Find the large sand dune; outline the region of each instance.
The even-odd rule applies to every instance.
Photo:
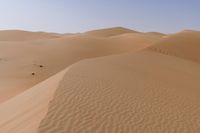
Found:
[[[136,33],[128,35],[120,35],[128,32],[118,32],[118,28],[114,28],[111,30],[110,28],[109,32],[113,32],[116,37],[100,37],[93,35],[88,35],[88,33],[76,34],[61,35],[57,38],[49,38],[36,40],[20,41],[14,41],[23,37],[26,38],[30,38],[33,36],[37,36],[43,38],[43,33],[24,33],[24,31],[12,31],[3,31],[0,35],[0,39],[2,34],[10,34],[6,37],[11,39],[12,41],[0,41],[0,101],[1,102],[5,101],[11,97],[16,95],[44,80],[62,70],[74,63],[83,59],[84,59],[123,53],[137,51],[144,48],[149,46],[161,39],[162,37],[147,35],[144,33]],[[101,33],[108,34],[106,29],[101,31]],[[17,34],[16,39],[11,34]],[[117,31],[115,34],[115,30]]]
[[[181,56],[149,49],[136,53],[113,56],[96,59],[82,61],[72,66],[72,67],[66,74],[55,93],[54,99],[50,102],[48,113],[41,123],[38,131],[39,133],[72,132],[76,133],[80,132],[91,133],[118,133],[122,132],[127,133],[139,132],[146,133],[168,133],[177,132],[186,133],[190,132],[194,133],[198,133],[200,129],[200,105],[199,100],[200,92],[199,88],[200,70],[200,65],[198,61],[190,60],[196,57],[195,53],[192,57],[191,50],[200,50],[198,45],[198,34],[188,34],[188,36],[180,36],[180,33],[174,36],[178,38],[177,42],[182,41],[184,42],[185,37],[192,38],[186,42],[188,43],[175,43],[176,40],[173,35],[166,40],[175,44],[169,44],[174,53],[179,53]],[[162,47],[162,50],[169,50],[159,43],[153,47],[156,49]],[[181,55],[191,55],[189,56],[183,56]]]
[[[92,60],[86,60],[74,65],[66,74],[55,94],[54,98],[49,106],[48,114],[41,123],[40,127],[38,130],[39,133],[59,133],[63,132],[70,133],[130,133],[171,133],[175,132],[180,133],[186,133],[190,132],[194,133],[198,133],[200,128],[200,106],[199,99],[200,93],[199,89],[200,69],[200,64],[179,58],[152,52],[145,51],[140,53],[109,57]]]
[[[151,50],[153,50],[164,54],[171,55],[175,56],[180,57],[194,61],[200,62],[200,31],[184,31],[173,35],[171,35],[159,42],[155,45],[151,47]]]
[[[9,97],[4,98],[4,103],[0,103],[0,132],[5,133],[91,133],[171,133],[177,132],[186,133],[190,132],[194,133],[198,133],[200,129],[200,105],[199,101],[200,93],[199,86],[200,73],[199,54],[200,49],[199,44],[199,31],[186,31],[171,35],[166,35],[156,32],[143,33],[130,30],[123,28],[111,28],[109,29],[97,30],[89,32],[76,34],[63,34],[56,38],[48,38],[17,42],[5,41],[0,41],[0,50],[1,61],[0,70],[3,76],[0,75],[0,85],[10,88],[5,94]],[[35,75],[30,75],[33,71]],[[15,94],[20,94],[12,98]],[[19,47],[23,50],[16,49]]]

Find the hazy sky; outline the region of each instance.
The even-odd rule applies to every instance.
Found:
[[[19,29],[37,31],[65,32],[80,32],[98,28],[121,26],[141,31],[149,31],[172,32],[176,32],[185,29],[193,29],[200,30],[200,0],[0,0],[0,30],[7,29]]]

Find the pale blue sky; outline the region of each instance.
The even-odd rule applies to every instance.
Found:
[[[164,32],[168,33],[175,32],[186,29],[193,29],[200,30],[200,0],[0,0],[0,30],[9,29],[18,29],[36,31],[63,32],[80,32],[99,28],[120,26],[130,28],[141,31],[157,31]]]

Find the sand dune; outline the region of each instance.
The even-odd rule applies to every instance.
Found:
[[[151,47],[151,50],[159,52],[164,54],[173,55],[179,57],[188,59],[194,61],[200,62],[200,51],[199,53],[200,47],[200,31],[193,31],[187,30],[173,35],[171,35],[159,42],[155,45]]]
[[[110,55],[137,51],[152,45],[153,42],[157,42],[161,37],[156,36],[144,35],[141,33],[128,35],[121,35],[120,31],[120,36],[115,36],[114,38],[100,37],[92,36],[84,33],[82,34],[65,35],[61,37],[57,38],[53,38],[38,40],[18,42],[16,41],[9,42],[0,41],[0,79],[0,102],[6,101],[8,99],[18,94],[42,81],[62,70],[74,63],[83,59],[91,58]],[[107,31],[102,30],[101,33],[105,32],[106,35]],[[18,35],[20,36],[24,36],[24,33]],[[118,29],[113,29],[114,33]],[[40,37],[40,34],[36,35]],[[113,30],[110,29],[109,32]],[[118,32],[115,34],[118,35]]]
[[[193,34],[185,32],[173,35],[152,47],[157,48],[162,47],[165,51],[165,45],[169,45],[171,50],[176,53],[179,52],[180,56],[169,54],[155,50],[151,48],[140,52],[115,56],[112,56],[82,61],[72,66],[72,67],[66,74],[55,93],[54,98],[50,104],[48,112],[46,116],[42,121],[38,130],[39,133],[68,132],[86,132],[96,133],[100,132],[109,133],[116,133],[120,132],[131,133],[136,132],[151,133],[158,133],[162,132],[166,133],[173,132],[189,133],[187,132],[198,133],[200,128],[200,110],[199,95],[200,64],[183,55],[189,55],[194,59],[196,55],[191,55],[191,50],[196,49],[200,50],[197,44],[198,38],[197,34]],[[168,40],[175,44],[160,44]],[[184,41],[185,37],[190,38],[186,44]],[[180,41],[184,42],[179,45]],[[177,39],[177,43],[173,42]],[[183,49],[186,47],[190,47],[187,49]]]
[[[160,36],[165,36],[166,34],[158,32],[147,32],[147,34],[155,35]]]
[[[103,29],[91,31],[84,33],[86,34],[96,36],[102,37],[106,37],[118,35],[128,33],[139,33],[139,32],[125,28],[121,27],[115,27],[113,28]]]
[[[177,132],[186,133],[190,132],[195,133],[199,133],[200,113],[199,92],[200,64],[175,57],[152,52],[145,51],[134,54],[130,54],[118,56],[114,56],[92,60],[83,61],[74,65],[66,74],[55,94],[54,98],[50,104],[48,114],[41,123],[38,132],[41,133],[57,133],[62,132],[85,133],[122,133],[141,133],[161,133]]]
[[[76,34],[65,34],[61,35],[57,38],[50,38],[21,41],[0,41],[0,99],[5,102],[0,104],[0,132],[5,133],[71,133],[136,133],[167,133],[176,132],[186,133],[190,132],[194,133],[198,133],[200,129],[200,105],[199,101],[200,94],[199,85],[200,74],[199,53],[200,49],[199,44],[199,31],[185,31],[171,35],[165,35],[161,33],[155,32],[146,33],[138,32],[123,28],[111,28]]]
[[[0,41],[23,41],[38,40],[42,39],[57,38],[62,35],[60,34],[53,33],[37,32],[32,32],[17,30],[6,30],[4,31],[0,31]]]

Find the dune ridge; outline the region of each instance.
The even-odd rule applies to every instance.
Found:
[[[48,105],[50,101],[53,97],[55,91],[59,85],[59,83],[66,72],[70,68],[68,68],[64,70],[55,75],[40,83],[26,91],[15,97],[7,101],[0,105],[0,132],[5,133],[36,133],[40,122],[47,112],[48,108]]]
[[[85,32],[85,34],[96,36],[101,37],[108,37],[122,34],[131,33],[140,33],[137,31],[131,30],[126,28],[120,27],[112,27],[114,28],[109,28],[97,30],[89,31],[90,32]]]

